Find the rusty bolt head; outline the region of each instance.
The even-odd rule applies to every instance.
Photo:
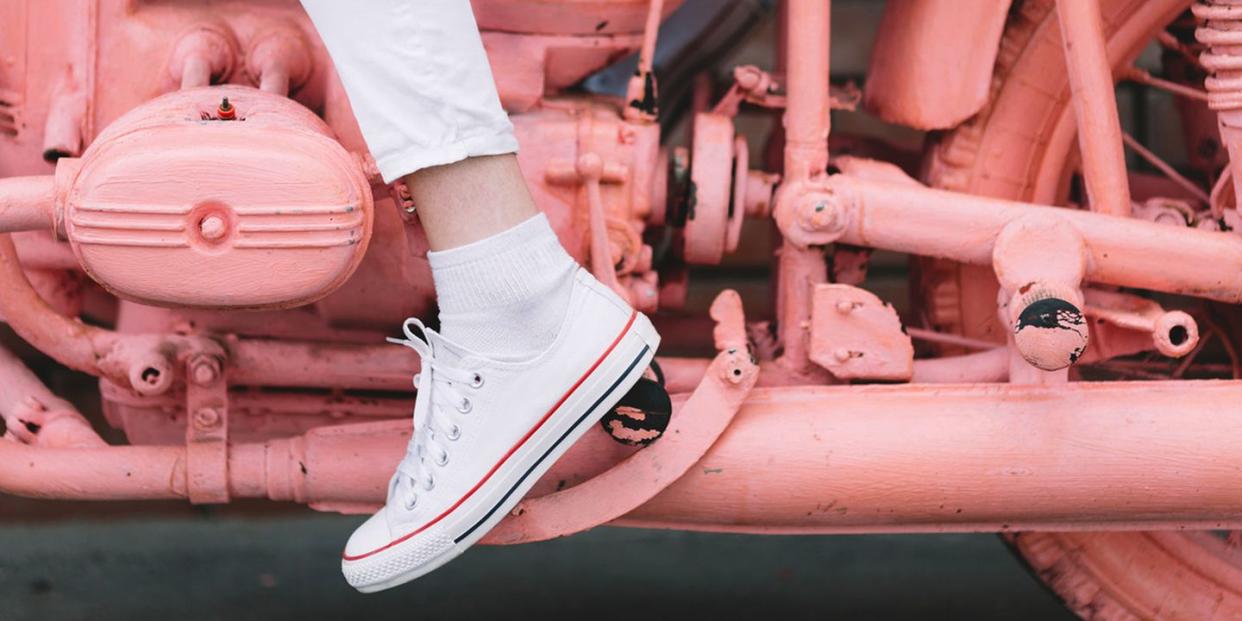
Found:
[[[203,408],[196,411],[193,417],[193,423],[195,427],[201,430],[206,430],[214,428],[219,424],[221,419],[219,411],[213,408]]]
[[[204,386],[212,384],[219,378],[221,370],[219,361],[213,356],[203,354],[199,354],[194,357],[190,364],[190,371],[191,379],[196,385]]]

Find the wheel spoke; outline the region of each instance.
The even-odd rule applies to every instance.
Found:
[[[1186,190],[1206,204],[1210,204],[1210,195],[1196,184],[1176,171],[1173,167],[1145,147],[1127,133],[1123,132],[1122,139],[1125,145],[1179,186]]]
[[[1174,35],[1166,31],[1161,31],[1156,36],[1156,41],[1163,47],[1178,54],[1195,66],[1202,68],[1198,53],[1181,41]]]
[[[1122,78],[1126,80],[1163,90],[1177,96],[1204,102],[1208,102],[1208,95],[1206,91],[1154,76],[1144,70],[1134,67],[1130,67],[1123,72]]]

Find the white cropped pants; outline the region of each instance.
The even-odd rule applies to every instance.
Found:
[[[516,152],[518,147],[510,121],[502,109],[469,0],[302,0],[334,63],[369,148],[386,183],[422,168],[451,163],[468,157]]]

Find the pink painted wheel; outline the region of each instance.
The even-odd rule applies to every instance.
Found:
[[[937,187],[1002,198],[1060,204],[1070,202],[1078,160],[1069,85],[1065,73],[1054,0],[1017,0],[1008,22],[996,64],[990,104],[974,118],[942,136],[930,152],[925,181]],[[1007,539],[1040,578],[1083,618],[1102,620],[1137,619],[1242,619],[1242,536],[1209,532],[1035,533],[1010,534]],[[919,260],[916,299],[922,300],[929,323],[941,330],[1001,342],[1004,334],[995,317],[996,281],[988,269],[935,260]],[[1190,0],[1099,0],[1115,75],[1188,10]],[[1199,319],[1206,338],[1212,337],[1229,362],[1196,375],[1238,376],[1239,313],[1233,307],[1212,307],[1211,318]],[[1176,377],[1188,371],[1175,362],[1168,362],[1166,376]],[[1148,366],[1141,372],[1162,374],[1160,365]]]

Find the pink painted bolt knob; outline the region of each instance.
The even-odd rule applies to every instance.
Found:
[[[221,366],[219,361],[215,357],[207,355],[198,355],[190,362],[191,378],[193,382],[201,386],[206,386],[212,384],[220,377],[221,371]]]
[[[205,430],[213,428],[220,423],[220,414],[215,408],[203,408],[194,413],[193,422],[197,428]]]
[[[203,238],[210,241],[216,241],[222,238],[226,232],[227,226],[223,218],[217,215],[209,215],[200,222],[200,232]]]

